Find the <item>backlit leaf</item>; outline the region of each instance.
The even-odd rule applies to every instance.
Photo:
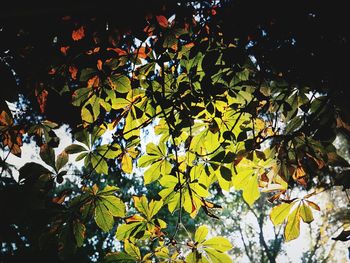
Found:
[[[290,210],[293,205],[293,203],[283,203],[281,204],[276,206],[272,209],[270,214],[270,218],[272,222],[275,226],[283,223],[289,214]]]
[[[195,237],[194,238],[196,242],[200,243],[204,241],[208,234],[208,230],[209,231],[207,226],[203,225],[199,227],[198,228],[195,233]]]

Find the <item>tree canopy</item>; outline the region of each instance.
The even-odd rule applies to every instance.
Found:
[[[347,27],[346,8],[340,4],[311,2],[245,1],[131,1],[117,6],[107,3],[76,3],[66,8],[52,8],[35,5],[1,15],[0,76],[2,87],[0,106],[0,144],[2,148],[0,186],[1,203],[0,234],[4,262],[15,262],[30,258],[37,261],[72,262],[78,260],[110,262],[232,262],[230,251],[233,247],[227,237],[215,235],[215,230],[202,223],[204,217],[220,220],[225,193],[232,191],[241,192],[244,201],[252,212],[260,197],[272,204],[268,212],[262,214],[276,226],[283,225],[284,242],[299,238],[301,224],[310,224],[322,208],[318,203],[318,195],[339,186],[344,192],[341,202],[349,204],[349,162],[341,156],[333,142],[340,134],[347,146],[350,132],[346,63],[349,57],[349,37]],[[63,124],[67,124],[73,140],[63,151],[57,152],[61,139],[56,132]],[[349,213],[336,219],[343,230],[335,240],[346,241],[350,238]],[[89,258],[81,251],[95,243],[94,238],[110,241],[114,246],[102,245],[97,254]],[[41,157],[41,164],[21,155],[23,145],[35,141],[32,154]],[[12,166],[8,161],[10,154],[29,161],[21,167]],[[268,250],[268,245],[264,243],[263,249],[269,262],[275,262],[276,255]]]

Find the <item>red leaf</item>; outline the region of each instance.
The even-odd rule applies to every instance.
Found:
[[[168,26],[168,21],[166,17],[162,16],[156,16],[157,21],[159,25],[163,28],[167,28]]]
[[[85,31],[83,26],[82,26],[76,30],[73,30],[72,34],[72,38],[74,41],[78,41],[84,38],[85,36]]]

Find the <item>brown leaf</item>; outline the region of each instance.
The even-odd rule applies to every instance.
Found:
[[[43,113],[45,112],[46,105],[47,101],[48,91],[45,89],[44,88],[40,90],[36,88],[35,91],[35,95],[40,108],[40,112]]]

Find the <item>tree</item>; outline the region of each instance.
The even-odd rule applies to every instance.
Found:
[[[218,210],[221,206],[214,201],[224,191],[241,190],[243,198],[252,213],[261,195],[273,204],[270,217],[274,225],[284,225],[284,240],[289,241],[299,237],[301,220],[309,225],[320,208],[314,199],[321,192],[341,184],[346,192],[349,187],[348,169],[349,163],[338,154],[333,142],[338,132],[349,138],[349,113],[345,98],[348,91],[343,88],[346,81],[344,70],[325,67],[345,55],[348,47],[346,31],[334,21],[337,31],[320,30],[330,21],[323,13],[328,6],[312,4],[290,5],[293,15],[301,19],[291,25],[287,20],[291,16],[283,12],[271,14],[275,1],[258,5],[259,10],[252,13],[254,18],[242,24],[241,18],[247,16],[246,1],[165,2],[147,6],[132,24],[126,25],[117,18],[96,14],[84,16],[65,14],[47,18],[49,27],[44,31],[38,30],[36,22],[14,26],[11,20],[4,21],[5,42],[1,59],[7,84],[15,83],[6,92],[1,104],[0,127],[4,156],[1,160],[2,200],[3,211],[9,211],[1,220],[3,241],[7,244],[5,250],[11,254],[11,245],[20,246],[38,261],[53,257],[57,262],[74,260],[83,245],[89,242],[87,235],[93,229],[106,233],[115,232],[116,239],[123,243],[123,250],[109,253],[99,248],[98,259],[108,262],[150,262],[154,260],[173,262],[231,262],[228,252],[233,246],[224,236],[212,237],[208,227],[191,221],[187,226],[185,218],[199,218],[205,214],[212,218],[219,218]],[[30,161],[18,170],[18,180],[12,177],[6,161],[10,154],[20,157],[23,140],[34,137],[44,166]],[[84,168],[79,175],[82,183],[69,185],[59,193],[58,186],[70,175],[66,163],[84,161]],[[55,131],[61,123],[69,123],[75,141],[58,154],[54,150],[60,143]],[[133,178],[137,170],[144,175],[142,189],[131,197],[120,191],[139,183]],[[261,259],[273,262],[279,250],[273,250],[261,234],[260,240],[264,248]],[[12,101],[20,94],[20,105],[29,105],[22,115],[10,110],[5,100]],[[152,129],[159,139],[142,139],[141,130]],[[259,205],[260,215],[256,214],[261,232],[265,213]],[[334,58],[323,52],[330,47],[339,54]],[[280,247],[280,236],[276,234],[275,247]],[[345,240],[349,238],[348,230],[344,229]],[[24,208],[23,200],[31,200]],[[344,11],[338,5],[336,11]],[[103,238],[109,234],[97,234]],[[107,142],[108,133],[113,133]]]

